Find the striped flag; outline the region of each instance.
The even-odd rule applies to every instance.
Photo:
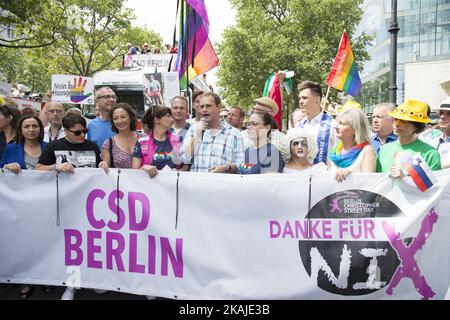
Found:
[[[362,85],[354,57],[347,34],[344,30],[337,54],[333,65],[327,80],[327,85],[347,93],[354,97],[358,96],[361,90]]]
[[[282,120],[282,113],[283,91],[281,85],[287,90],[288,96],[292,91],[292,78],[294,75],[294,71],[279,71],[276,73],[272,73],[266,81],[263,93],[263,96],[268,97],[274,100],[277,104],[279,108],[278,113],[274,117],[275,120],[280,130],[282,129],[281,118]]]
[[[219,60],[211,43],[208,36],[209,32],[209,21],[205,5],[203,0],[179,0],[178,5],[178,38],[179,45],[176,65],[180,78],[180,85],[183,89],[187,87],[187,73],[189,76],[189,81],[199,75],[207,72],[215,67],[219,65]]]
[[[419,189],[424,192],[430,188],[435,184],[435,178],[431,171],[431,170],[427,164],[419,154],[415,154],[414,156],[402,159],[402,166],[407,172]]]

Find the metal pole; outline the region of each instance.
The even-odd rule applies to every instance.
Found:
[[[398,88],[396,83],[397,71],[397,36],[399,29],[397,19],[397,0],[391,0],[391,22],[389,32],[391,35],[390,60],[390,102],[397,105],[397,90]]]

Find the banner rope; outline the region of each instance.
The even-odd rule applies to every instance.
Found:
[[[309,180],[309,187],[308,204],[307,221],[308,221],[307,226],[307,239],[311,239],[310,221],[311,219],[310,213],[311,207],[311,203],[312,185],[312,176],[310,173]]]
[[[118,170],[116,184],[116,192],[117,204],[116,208],[117,222],[119,225],[120,221],[120,217],[119,213],[120,207],[120,176],[121,172],[120,167]]]
[[[60,210],[59,193],[59,172],[56,172],[56,203],[57,209],[56,226],[59,227],[60,227]]]
[[[179,185],[180,173],[178,170],[177,174],[176,191],[176,218],[175,229],[177,229],[178,220],[179,208]]]

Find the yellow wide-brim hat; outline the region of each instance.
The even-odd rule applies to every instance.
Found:
[[[397,107],[395,110],[388,112],[388,115],[396,119],[407,121],[423,123],[428,123],[432,120],[427,116],[428,110],[428,106],[426,103],[422,102],[416,100],[408,99]]]

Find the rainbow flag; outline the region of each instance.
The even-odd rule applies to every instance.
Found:
[[[348,37],[344,30],[336,57],[327,80],[327,85],[347,93],[354,97],[358,96],[361,90],[362,85],[358,71]]]
[[[215,67],[219,65],[219,60],[211,43],[208,36],[209,32],[209,21],[205,5],[203,0],[179,0],[178,5],[178,52],[176,65],[180,78],[180,85],[183,89],[187,87],[187,74],[190,80],[200,75],[207,72]]]

